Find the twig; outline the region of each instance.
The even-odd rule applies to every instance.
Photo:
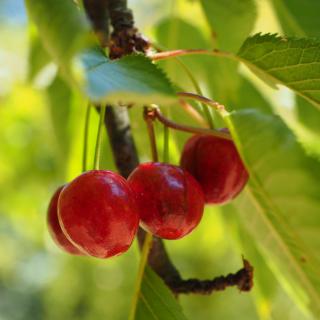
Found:
[[[188,126],[176,123],[171,120],[167,119],[155,105],[151,105],[154,107],[150,110],[149,110],[148,114],[150,118],[154,118],[158,120],[162,123],[171,128],[181,131],[197,134],[210,134],[218,137],[223,139],[232,140],[232,139],[229,133],[227,132],[211,129],[201,128]]]
[[[215,101],[205,97],[201,95],[196,94],[187,92],[179,92],[176,94],[180,97],[182,97],[198,101],[210,106],[220,113],[222,115],[226,115],[227,113],[226,109],[225,109],[224,105],[221,104]]]
[[[176,60],[182,68],[184,70],[191,81],[198,95],[203,95],[202,92],[201,88],[197,81],[195,77],[190,70],[179,58],[175,58],[175,62]],[[212,114],[209,109],[207,105],[203,103],[200,103],[198,102],[201,107],[204,114],[207,120],[209,126],[212,130],[214,127],[214,123]]]
[[[109,45],[109,55],[111,59],[116,59],[130,53],[137,52],[145,53],[149,47],[149,41],[139,33],[137,28],[134,27],[134,20],[132,12],[127,6],[127,0],[108,0],[108,7],[112,28],[113,26],[113,31],[110,38]]]
[[[219,277],[210,281],[211,285],[208,285],[208,281],[203,281],[194,279],[188,280],[183,280],[169,257],[162,240],[158,238],[153,237],[152,242],[152,248],[149,254],[148,262],[152,269],[158,274],[174,293],[205,293],[232,285],[237,285],[241,291],[251,290],[252,284],[253,269],[248,262],[244,260],[245,267],[233,275],[229,275],[225,277]],[[106,110],[105,125],[108,131],[110,142],[117,167],[120,173],[126,178],[138,164],[138,157],[134,141],[131,132],[129,118],[126,108],[119,107],[115,108],[108,106]],[[126,0],[103,0],[108,2],[108,6],[109,14],[113,31],[109,45],[110,57],[113,59],[138,51],[145,53],[149,44],[137,31],[134,25],[132,13],[127,7]],[[197,100],[217,108],[220,106],[209,99],[196,95],[185,93],[179,93],[180,97],[188,98]],[[141,247],[144,242],[146,234],[141,228],[138,232],[139,245]],[[95,15],[89,15],[89,19],[95,19]],[[208,286],[213,288],[208,290]]]
[[[148,57],[154,61],[166,59],[170,58],[174,58],[189,55],[210,55],[214,56],[227,57],[232,59],[236,59],[236,58],[232,53],[215,49],[211,50],[203,49],[178,49],[180,50],[164,51],[152,54],[148,55],[150,56]]]
[[[237,286],[239,290],[243,292],[250,291],[253,286],[253,268],[247,260],[243,259],[243,268],[237,272],[233,274],[229,274],[226,276],[220,276],[215,278],[211,280],[201,280],[195,279],[183,280],[179,279],[169,284],[170,287],[175,294],[198,294],[209,295],[213,293],[211,292],[224,290],[228,287],[233,286]]]
[[[188,113],[189,113],[192,118],[197,121],[200,125],[204,127],[208,127],[208,125],[204,119],[200,114],[199,112],[194,109],[191,105],[184,100],[182,99],[180,99],[179,102],[182,108]]]

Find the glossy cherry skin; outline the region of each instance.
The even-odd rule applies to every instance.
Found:
[[[128,250],[136,234],[139,222],[139,218],[135,198],[126,180],[122,177],[114,172],[102,170],[93,170],[84,173],[76,178],[63,189],[60,195],[58,203],[58,217],[63,230],[72,243],[91,256],[99,258],[106,258],[120,254]]]
[[[141,220],[140,224],[144,229],[161,238],[168,239],[176,239],[181,238],[190,233],[199,223],[202,217],[204,206],[204,197],[200,186],[194,178],[188,173],[179,167],[162,163],[151,162],[141,164],[132,172],[128,179],[129,184],[136,195]]]
[[[83,253],[69,241],[63,232],[61,228],[60,224],[58,220],[57,208],[58,200],[60,194],[64,186],[60,186],[56,191],[51,199],[47,212],[47,224],[49,232],[52,238],[57,245],[63,250],[71,254],[78,255],[83,255]]]
[[[248,179],[248,173],[232,141],[221,138],[211,135],[193,135],[186,143],[183,150],[180,162],[181,167],[185,169],[195,177],[202,187],[205,197],[206,203],[218,204],[222,204],[226,203],[238,195],[245,185]],[[221,130],[226,131],[226,129]]]

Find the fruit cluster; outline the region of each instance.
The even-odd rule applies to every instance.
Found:
[[[49,204],[47,221],[51,236],[60,247],[71,254],[92,256],[100,258],[106,258],[123,253],[130,247],[140,223],[141,227],[158,237],[166,239],[179,239],[190,233],[197,226],[201,220],[205,203],[221,204],[230,201],[242,190],[248,178],[247,172],[232,141],[216,137],[212,135],[195,135],[188,140],[182,152],[180,167],[164,163],[152,162],[140,164],[131,174],[127,180],[114,172],[103,170],[95,170],[87,171],[56,191]]]

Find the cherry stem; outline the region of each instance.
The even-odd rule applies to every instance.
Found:
[[[82,168],[82,172],[85,172],[87,169],[87,158],[88,142],[89,128],[91,109],[91,105],[89,101],[86,108],[85,122],[84,124],[83,143],[83,149]]]
[[[153,60],[153,61],[162,60],[170,58],[175,58],[180,56],[193,55],[208,55],[224,57],[235,59],[237,58],[232,53],[215,49],[211,50],[203,49],[177,49],[179,50],[165,51],[161,52],[150,55],[149,54],[149,58]]]
[[[97,170],[99,169],[100,165],[100,158],[101,148],[102,130],[103,126],[105,117],[106,110],[106,106],[101,106],[100,109],[100,118],[98,130],[97,135],[95,151],[94,160],[94,169]]]
[[[213,108],[217,111],[223,116],[228,114],[224,106],[224,105],[221,104],[215,101],[200,95],[192,93],[184,92],[179,92],[176,94],[180,97],[195,100],[203,103]]]
[[[141,287],[146,266],[150,250],[152,246],[153,241],[153,237],[151,233],[147,232],[146,233],[145,238],[143,244],[139,266],[138,272],[135,285],[135,290],[131,305],[129,316],[128,320],[134,320],[135,318],[136,311],[141,289]]]
[[[184,100],[182,99],[180,99],[179,102],[182,108],[196,121],[202,126],[204,127],[208,127],[208,125],[207,123],[199,112],[192,106]]]
[[[152,156],[152,160],[155,162],[159,161],[158,160],[158,156],[156,140],[153,122],[152,113],[153,108],[145,107],[144,108],[144,120],[146,121],[147,127],[150,143]]]
[[[188,126],[176,123],[171,120],[167,119],[161,112],[157,106],[153,105],[151,110],[150,108],[148,114],[149,118],[150,116],[150,121],[152,121],[152,119],[156,119],[162,123],[166,126],[180,131],[192,133],[197,134],[210,134],[224,139],[231,140],[233,140],[232,139],[229,133],[213,129],[200,128],[196,127]]]
[[[169,127],[165,125],[163,127],[163,135],[164,133],[163,139],[164,137],[163,144],[163,162],[168,163],[169,163],[169,131]]]
[[[196,80],[192,73],[189,69],[180,59],[176,58],[175,59],[180,65],[186,73],[191,81],[196,91],[199,95],[202,95],[202,91],[200,86]],[[212,129],[214,128],[214,124],[212,115],[207,105],[203,103],[200,103],[203,113],[205,116],[207,120],[207,122],[210,128]]]

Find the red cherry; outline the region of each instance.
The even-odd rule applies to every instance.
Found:
[[[63,189],[59,198],[58,205],[58,217],[63,230],[70,240],[89,255],[99,258],[105,258],[120,254],[128,250],[133,240],[137,230],[139,222],[139,218],[134,196],[126,180],[119,175],[110,171],[98,170],[93,170],[84,173],[76,178]]]
[[[248,179],[248,174],[238,153],[233,142],[228,140],[211,135],[193,135],[186,143],[183,150],[180,163],[182,167],[192,174],[201,185],[206,199],[206,203],[221,204],[226,203],[238,195],[245,185]],[[228,129],[221,129],[222,132]]]
[[[204,205],[204,197],[200,186],[192,176],[182,169],[176,166],[162,163],[142,163],[131,174],[128,179],[129,185],[136,194],[137,201],[139,209],[142,227],[158,237],[169,239],[178,239],[190,233],[199,223],[202,217]]]
[[[83,255],[83,253],[70,242],[66,237],[62,230],[58,220],[57,209],[57,205],[59,196],[64,186],[62,186],[57,189],[52,198],[49,204],[49,206],[47,212],[47,223],[49,231],[50,234],[55,243],[62,249],[67,252],[76,255]]]

